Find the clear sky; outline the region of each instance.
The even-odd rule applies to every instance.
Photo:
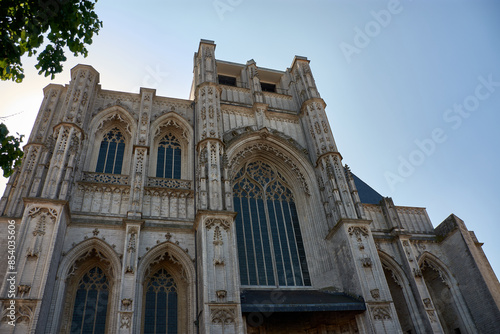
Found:
[[[496,273],[500,274],[500,175],[500,133],[497,129],[500,119],[500,1],[355,1],[351,0],[295,1],[274,0],[260,1],[241,0],[193,1],[101,1],[95,7],[104,26],[90,47],[88,58],[68,58],[63,71],[52,82],[65,85],[70,81],[69,70],[78,63],[91,64],[100,74],[102,89],[139,93],[140,86],[157,89],[157,95],[187,99],[191,85],[193,56],[201,39],[215,40],[217,59],[243,63],[253,58],[258,66],[283,70],[290,66],[295,55],[307,56],[320,93],[327,104],[327,112],[339,150],[352,171],[384,196],[392,197],[396,205],[426,207],[435,227],[452,212],[465,221],[468,228],[476,233]],[[6,120],[9,130],[29,135],[42,100],[42,89],[52,81],[36,74],[33,59],[24,59],[26,78],[22,84],[0,82],[0,116],[21,113]],[[0,192],[4,189],[6,180],[0,178]]]

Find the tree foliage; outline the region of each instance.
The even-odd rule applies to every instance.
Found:
[[[16,167],[20,166],[23,153],[22,148],[21,150],[20,145],[24,136],[20,134],[19,138],[12,136],[8,136],[9,131],[4,123],[0,123],[0,167],[3,171],[3,177],[9,177],[13,172]]]
[[[75,56],[82,55],[86,57],[88,53],[86,46],[92,44],[92,37],[99,32],[102,25],[93,9],[97,0],[1,0],[0,11],[0,80],[12,80],[20,83],[24,77],[24,72],[21,57],[26,54],[31,57],[38,54],[36,67],[40,74],[54,78],[55,74],[62,71],[62,63],[67,59],[64,54],[64,48],[68,47]],[[44,46],[46,47],[39,54],[38,51]]]

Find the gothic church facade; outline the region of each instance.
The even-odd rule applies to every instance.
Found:
[[[297,56],[285,71],[261,68],[253,60],[240,64],[215,59],[215,42],[202,39],[194,58],[194,78],[189,100],[157,96],[154,89],[141,88],[139,93],[127,93],[101,89],[98,72],[90,66],[80,64],[72,69],[69,85],[48,84],[33,130],[25,147],[23,164],[10,178],[0,204],[0,268],[2,312],[0,332],[5,333],[339,333],[497,333],[500,325],[500,286],[476,238],[454,214],[434,228],[424,208],[398,206],[366,185],[344,165],[330,128],[325,109],[306,58]],[[15,264],[8,266],[8,235],[14,225],[16,240]],[[6,281],[14,274],[16,282]]]

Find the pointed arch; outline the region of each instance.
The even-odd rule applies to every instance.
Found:
[[[89,128],[89,140],[86,144],[91,153],[88,155],[84,165],[86,171],[95,172],[99,158],[99,154],[102,149],[100,144],[106,139],[106,135],[112,133],[118,133],[123,146],[120,152],[122,163],[120,174],[128,175],[130,170],[130,163],[132,152],[133,141],[137,128],[137,123],[129,111],[121,106],[116,105],[103,110],[92,119]]]
[[[116,317],[112,316],[118,311],[117,289],[119,288],[121,279],[121,262],[119,257],[112,247],[103,240],[93,237],[81,242],[71,249],[62,259],[58,268],[55,288],[53,294],[53,311],[49,314],[50,332],[57,333],[69,333],[72,317],[75,294],[78,288],[78,284],[84,276],[94,268],[99,268],[107,280],[109,285],[109,296],[107,302],[108,314],[106,326],[108,331],[116,327]]]
[[[425,251],[418,260],[419,267],[421,271],[423,279],[427,287],[442,326],[445,331],[452,331],[458,328],[463,332],[469,333],[473,333],[477,332],[470,313],[461,292],[457,281],[452,273],[448,268],[445,263],[432,253]]]
[[[232,140],[226,150],[229,163],[229,170],[238,172],[246,161],[257,156],[268,160],[275,164],[278,162],[282,166],[281,171],[293,182],[293,186],[296,190],[300,189],[308,195],[311,195],[311,190],[316,180],[309,178],[315,175],[314,169],[306,155],[290,142],[264,128],[261,130],[242,135]]]
[[[193,130],[190,124],[183,118],[174,112],[168,112],[160,117],[151,124],[151,152],[149,168],[149,175],[155,177],[181,179],[191,179],[193,172],[193,148],[191,144],[193,136]]]
[[[313,285],[316,278],[320,279],[326,274],[323,269],[330,260],[326,244],[323,240],[328,231],[325,211],[323,207],[315,177],[316,173],[308,157],[290,142],[264,128],[259,131],[248,132],[229,140],[226,152],[233,194],[232,199],[232,210],[254,212],[252,217],[246,214],[236,215],[237,234],[239,238],[238,251],[241,281],[244,285],[246,275],[247,285],[261,285],[274,286]],[[253,197],[247,190],[243,193],[234,187],[244,187],[246,169],[253,164],[269,167],[278,176],[279,184],[267,184],[274,195],[279,194],[279,196],[261,198]],[[251,255],[261,250],[268,258],[263,258]],[[287,277],[283,277],[278,268],[287,273]],[[291,265],[281,263],[289,258]],[[256,184],[261,181],[253,180],[250,184]],[[293,267],[300,262],[300,268]],[[315,261],[307,260],[314,257]],[[298,250],[295,255],[296,245]],[[246,263],[242,256],[246,257]]]
[[[137,286],[135,299],[138,301],[138,306],[134,315],[134,332],[144,332],[144,321],[146,302],[146,293],[148,289],[148,284],[159,272],[164,276],[170,276],[176,287],[178,315],[178,331],[185,333],[194,333],[195,309],[195,270],[193,261],[187,253],[178,246],[168,241],[157,245],[147,252],[142,258],[138,266],[138,273]]]
[[[404,271],[401,267],[399,263],[388,254],[379,250],[378,253],[384,272],[391,296],[396,307],[397,314],[404,333],[411,329],[411,332],[422,333],[426,331],[420,319],[418,306],[411,288],[410,283]]]

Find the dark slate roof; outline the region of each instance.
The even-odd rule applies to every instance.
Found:
[[[314,290],[245,290],[241,292],[241,304],[242,312],[300,312],[323,311],[357,311],[361,312],[367,310],[364,301],[340,292],[329,292]]]
[[[358,191],[358,194],[362,203],[371,204],[379,204],[380,200],[382,200],[383,196],[381,195],[367,184],[359,178],[353,173],[351,171],[351,174],[354,180],[354,182]]]

